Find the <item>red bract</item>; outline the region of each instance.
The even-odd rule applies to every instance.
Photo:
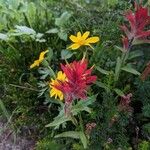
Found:
[[[130,28],[129,28],[126,26],[125,25],[121,26],[121,28],[125,33],[127,37],[129,40],[130,41],[134,41],[131,43],[136,44],[141,43],[145,43],[150,42],[150,40],[147,39],[150,34],[150,30],[145,31],[145,27],[149,25],[150,25],[150,16],[148,16],[148,8],[145,8],[141,6],[141,3],[140,5],[136,4],[135,3],[135,8],[136,10],[134,14],[132,11],[128,11],[125,15],[125,17],[129,22]]]
[[[95,81],[96,81],[96,76],[92,76],[91,74],[93,67],[92,67],[89,69],[87,69],[87,60],[83,59],[80,61],[75,61],[69,64],[63,65],[61,63],[61,68],[66,75],[67,79],[67,81],[63,83],[61,81],[60,83],[56,88],[63,92],[65,97],[65,102],[66,104],[70,104],[74,99],[85,99],[86,97],[87,92],[87,88]]]
[[[122,38],[123,48],[123,52],[126,52],[129,48],[129,42],[128,38],[123,36]]]

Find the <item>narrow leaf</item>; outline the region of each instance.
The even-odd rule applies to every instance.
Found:
[[[66,131],[68,132],[64,132],[53,137],[56,138],[67,137],[77,139],[81,138],[80,137],[80,133],[75,131]]]
[[[106,86],[107,85],[99,81],[95,81],[97,82],[95,84],[99,87],[105,89],[107,91],[110,89]]]
[[[47,125],[45,126],[48,127],[53,127],[58,126],[65,122],[70,120],[70,118],[65,116],[63,113],[63,116],[57,117],[54,119],[54,121]]]
[[[98,66],[95,66],[96,70],[97,70],[101,73],[107,75],[111,74],[110,73],[110,71],[107,71],[103,69]]]
[[[88,144],[87,139],[84,133],[82,132],[80,132],[80,138],[84,148],[86,149],[87,147],[87,142]]]
[[[122,90],[121,92],[121,90],[116,88],[116,89],[113,90],[120,96],[123,96],[124,94]]]
[[[135,75],[140,75],[140,72],[139,72],[130,66],[124,66],[126,67],[122,67],[121,69],[127,72],[131,73]]]
[[[119,57],[118,56],[116,65],[115,70],[115,81],[117,81],[119,76],[121,66],[122,62],[121,64],[121,58]]]
[[[143,52],[139,50],[135,50],[137,51],[131,51],[129,54],[128,60],[134,59],[134,58],[143,56]]]

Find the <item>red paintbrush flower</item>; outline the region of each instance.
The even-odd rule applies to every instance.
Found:
[[[148,16],[148,8],[145,8],[140,5],[142,4],[135,4],[135,8],[136,10],[135,12],[129,11],[125,14],[125,18],[129,21],[130,28],[129,28],[126,26],[125,25],[121,26],[121,28],[125,33],[130,42],[132,42],[132,44],[145,43],[150,42],[150,40],[148,40],[148,36],[150,36],[150,30],[147,30],[146,32],[145,27],[149,25],[150,25],[150,16]]]
[[[65,74],[67,79],[67,81],[65,82],[60,82],[56,87],[54,87],[63,92],[65,98],[65,102],[67,105],[71,103],[74,99],[85,99],[87,94],[87,90],[89,86],[90,85],[95,81],[97,77],[91,75],[93,68],[92,66],[90,69],[87,69],[87,60],[85,59],[83,59],[79,61],[73,61],[72,63],[64,65],[61,64],[61,68]]]

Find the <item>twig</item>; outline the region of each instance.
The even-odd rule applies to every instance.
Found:
[[[18,88],[25,89],[33,91],[35,91],[39,92],[39,90],[32,88],[30,88],[23,86],[12,84],[8,84],[11,86]]]

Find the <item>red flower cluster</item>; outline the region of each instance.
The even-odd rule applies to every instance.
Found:
[[[90,134],[93,128],[94,129],[96,127],[96,123],[92,122],[93,123],[87,123],[86,126],[86,131],[85,131],[87,135],[91,135]]]
[[[64,82],[60,82],[56,87],[54,87],[63,92],[65,98],[65,102],[66,104],[70,104],[74,99],[85,99],[87,94],[87,88],[95,81],[97,77],[91,75],[93,68],[92,66],[90,69],[87,69],[87,60],[85,59],[83,59],[79,61],[75,61],[69,64],[63,65],[61,63],[61,68],[65,74],[67,79],[68,80]]]
[[[145,27],[148,25],[150,25],[150,16],[148,16],[148,8],[145,8],[140,5],[142,4],[137,5],[139,4],[135,3],[135,10],[136,10],[134,14],[132,11],[129,11],[125,14],[125,18],[129,21],[130,28],[129,28],[125,25],[121,26],[121,28],[125,33],[127,37],[123,37],[122,39],[125,50],[129,49],[131,43],[132,41],[132,44],[142,43],[146,43],[148,42],[149,44],[150,40],[147,39],[150,34],[150,30],[146,31],[145,32]],[[128,38],[128,42],[127,40]]]

